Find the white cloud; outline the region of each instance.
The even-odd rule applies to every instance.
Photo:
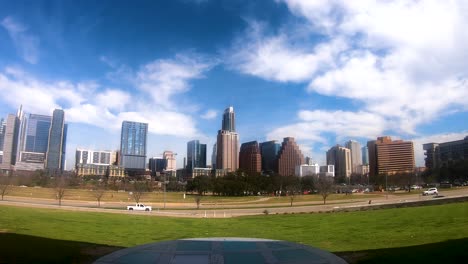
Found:
[[[368,0],[358,1],[336,0],[276,0],[286,4],[293,15],[302,18],[279,29],[276,34],[268,35],[265,24],[251,21],[245,35],[236,40],[232,52],[231,67],[243,73],[278,82],[290,81],[308,83],[307,91],[327,96],[346,98],[352,103],[345,107],[334,105],[335,110],[300,111],[297,122],[279,127],[268,134],[269,138],[292,136],[309,141],[324,142],[331,139],[323,137],[324,133],[335,133],[337,141],[345,137],[373,138],[389,132],[404,135],[418,136],[417,127],[449,114],[468,110],[468,48],[468,15],[468,2],[462,0],[444,1],[431,0],[423,1],[392,0],[388,1]],[[297,37],[297,30],[304,34]]]
[[[250,26],[247,32],[247,37],[243,36],[236,41],[231,49],[228,53],[228,63],[234,68],[243,73],[260,77],[269,80],[284,82],[290,81],[295,82],[306,81],[320,69],[331,66],[334,56],[341,51],[345,49],[346,45],[342,40],[338,38],[328,43],[321,44],[314,47],[297,45],[291,41],[292,36],[286,32],[280,34],[275,36],[263,36],[263,25],[254,21],[250,21]]]
[[[179,54],[173,59],[164,59],[156,60],[141,67],[136,76],[136,84],[139,89],[149,94],[154,102],[155,103],[166,108],[173,108],[174,106],[171,101],[173,95],[183,93],[190,89],[189,80],[195,79],[203,77],[203,73],[211,68],[215,65],[214,62],[207,60],[198,55],[187,56]]]
[[[10,16],[6,16],[0,23],[1,26],[7,31],[11,38],[20,56],[26,61],[31,64],[36,64],[39,59],[39,46],[40,42],[39,38],[28,32],[28,28]]]
[[[349,137],[373,138],[383,133],[386,128],[386,121],[378,115],[367,112],[328,111],[319,110],[313,111],[302,110],[298,112],[299,122],[281,127],[274,130],[267,135],[268,140],[292,136],[302,141],[316,142],[326,144],[327,140],[324,133],[334,133],[339,140]]]
[[[130,93],[122,89],[102,87],[98,83],[91,81],[79,83],[74,83],[67,81],[42,81],[17,68],[10,67],[0,72],[0,93],[9,95],[4,97],[0,100],[14,108],[22,104],[26,112],[51,115],[53,108],[64,108],[68,122],[83,123],[117,131],[121,128],[122,121],[126,120],[149,123],[149,132],[159,135],[169,135],[183,137],[191,137],[200,136],[201,133],[197,130],[195,122],[191,116],[174,107],[172,100],[172,95],[186,92],[189,88],[189,80],[196,78],[201,78],[203,73],[211,67],[209,63],[200,63],[199,57],[179,56],[174,60],[157,60],[142,67],[135,78],[140,91]],[[209,111],[207,114],[212,115]]]
[[[201,114],[201,118],[209,120],[216,118],[217,114],[217,111],[212,109],[207,110],[202,116]]]

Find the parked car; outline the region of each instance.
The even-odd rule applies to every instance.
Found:
[[[127,206],[127,210],[134,211],[132,210],[139,211],[152,211],[152,207],[150,206],[146,206],[143,204],[137,203],[137,204],[133,206],[134,205],[130,206]]]
[[[429,188],[429,189],[423,192],[423,194],[424,196],[429,195],[438,195],[438,191],[437,188]]]
[[[412,190],[421,189],[421,186],[416,185],[412,185],[411,188]]]

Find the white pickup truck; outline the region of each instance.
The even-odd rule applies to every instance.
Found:
[[[150,206],[145,206],[144,204],[138,203],[135,205],[127,206],[127,210],[134,211],[132,210],[139,211],[152,211],[152,207]]]
[[[423,194],[424,196],[429,195],[438,195],[438,191],[437,188],[429,188],[428,190],[423,192]]]

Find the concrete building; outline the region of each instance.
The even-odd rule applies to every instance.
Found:
[[[281,148],[278,155],[278,171],[279,175],[284,176],[291,176],[295,175],[295,170],[296,166],[304,164],[304,157],[295,141],[293,137],[286,137],[283,141]]]
[[[89,149],[77,148],[75,154],[75,169],[78,176],[98,176],[105,177],[103,176],[114,177],[125,177],[124,169],[116,165],[117,163],[117,155],[116,151],[98,150],[93,150]]]
[[[177,170],[176,161],[176,155],[178,154],[171,151],[164,151],[163,154],[163,159],[167,160],[166,161],[166,172],[174,172]]]
[[[192,140],[187,143],[187,167],[186,167],[189,173],[191,172],[193,168],[206,168],[206,144],[200,144],[199,140]]]
[[[326,165],[324,166],[320,166],[320,176],[335,177],[335,166],[333,165]]]
[[[461,140],[439,143],[431,143],[423,144],[423,148],[425,152],[425,163],[426,167],[430,169],[450,166],[455,163],[464,160],[468,160],[468,135],[465,138]]]
[[[380,174],[408,173],[413,172],[415,168],[415,164],[413,142],[409,141],[397,140],[392,141],[391,137],[386,136],[384,137],[379,137],[374,141],[368,141],[367,145],[369,153],[369,173],[370,177]]]
[[[281,144],[277,143],[277,141],[273,140],[275,141],[269,141],[260,143],[260,149],[262,161],[261,163],[262,165],[262,171],[265,173],[277,173],[278,171],[278,154],[281,148]]]
[[[16,163],[17,154],[18,146],[18,135],[20,123],[18,116],[10,113],[7,117],[6,124],[4,132],[3,153],[2,162],[0,166],[0,169],[7,171],[14,170],[14,166]]]
[[[369,173],[369,166],[368,164],[366,165],[360,165],[359,164],[357,173],[361,175],[368,175]]]
[[[354,173],[358,173],[359,167],[361,164],[362,166],[362,153],[361,146],[358,141],[350,140],[345,143],[345,147],[349,149],[351,153],[351,172]]]
[[[326,157],[327,165],[334,165],[335,175],[337,177],[345,178],[348,179],[351,175],[352,171],[351,166],[352,168],[351,159],[351,151],[347,148],[337,145],[333,147],[328,151],[327,150]]]
[[[257,141],[250,141],[252,142],[247,142],[242,144],[240,149],[239,158],[239,168],[245,172],[250,175],[256,174],[261,172],[261,157],[259,145]]]
[[[320,170],[320,166],[317,164],[303,164],[301,165],[297,165],[295,169],[295,176],[303,177],[304,176],[308,176],[319,175]]]
[[[121,159],[121,166],[125,168],[127,171],[134,170],[145,170],[146,166],[146,160],[148,124],[147,123],[143,123],[127,121],[122,121],[121,138],[121,145],[120,149]]]
[[[231,172],[236,171],[239,167],[239,137],[235,130],[235,115],[233,107],[230,107],[225,110],[223,115],[222,130],[218,130],[217,141],[217,149],[216,168],[219,169],[226,170]]]
[[[45,169],[50,172],[59,173],[64,170],[65,164],[66,139],[67,131],[67,126],[65,123],[65,114],[63,110],[59,109],[55,109],[53,112],[49,133],[47,153],[46,156]]]

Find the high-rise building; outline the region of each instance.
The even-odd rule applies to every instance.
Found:
[[[211,159],[212,168],[214,169],[218,168],[216,166],[217,148],[217,146],[216,142],[213,146],[212,154]]]
[[[53,112],[52,121],[50,126],[48,143],[48,147],[46,156],[45,169],[51,172],[58,172],[63,171],[65,159],[64,154],[67,129],[65,123],[65,115],[63,110],[59,109],[55,109]]]
[[[349,141],[345,143],[345,147],[349,149],[351,153],[351,169],[352,173],[359,173],[359,166],[362,165],[362,153],[361,146],[358,141],[350,140]]]
[[[368,149],[367,145],[365,146],[363,146],[361,150],[362,152],[362,164],[364,165],[368,165],[369,163],[369,158]]]
[[[44,169],[45,161],[48,147],[50,127],[51,127],[52,117],[43,115],[30,114],[22,119],[22,125],[23,129],[19,143],[20,148],[19,153],[19,160],[16,165],[16,170],[23,170],[34,171],[40,169]],[[64,146],[66,132],[64,130],[64,142],[62,143]],[[64,155],[65,149],[63,149],[62,156]],[[66,159],[63,157],[62,161]],[[62,162],[62,169],[64,166]]]
[[[234,110],[232,106],[231,106],[227,108],[226,108],[223,115],[222,126],[222,130],[228,131],[231,132],[235,132],[235,115]]]
[[[199,140],[192,140],[187,143],[187,168],[188,172],[190,172],[195,168],[206,168],[206,144],[200,144]]]
[[[146,154],[148,125],[149,124],[143,123],[127,121],[122,121],[121,138],[121,145],[120,149],[121,157],[121,165],[127,170],[144,170],[146,166]]]
[[[178,154],[171,152],[173,151],[164,151],[163,154],[163,159],[167,160],[166,161],[166,166],[165,170],[168,171],[174,172],[177,170],[176,163],[176,157],[174,157]]]
[[[348,179],[351,175],[352,170],[351,167],[351,151],[347,148],[337,145],[328,150],[326,154],[327,165],[334,165],[334,170],[336,178],[337,177]]]
[[[155,176],[157,175],[157,173],[161,173],[165,171],[167,166],[167,160],[162,157],[153,157],[149,159],[149,169],[154,177]]]
[[[283,141],[278,156],[278,171],[279,175],[284,176],[293,176],[295,173],[295,168],[299,165],[304,164],[304,157],[295,141],[293,137],[286,137]]]
[[[237,170],[239,165],[238,157],[239,151],[239,141],[238,134],[234,132],[225,131],[219,129],[217,139],[217,158],[216,163],[217,169],[223,169],[232,172]]]
[[[18,116],[13,114],[9,114],[7,118],[4,133],[3,154],[1,166],[0,168],[3,170],[9,170],[7,171],[13,170],[13,167],[16,163],[18,143],[18,135],[20,122]]]
[[[238,169],[239,165],[239,137],[235,130],[235,115],[233,107],[231,106],[224,111],[222,125],[222,129],[218,131],[217,140],[217,147],[216,168],[228,171],[234,171]]]
[[[252,142],[247,142],[242,144],[240,149],[239,158],[239,168],[248,174],[252,175],[261,172],[261,156],[258,142],[256,141],[250,141]]]
[[[371,177],[379,174],[389,174],[413,172],[415,168],[415,164],[413,143],[410,141],[396,140],[392,141],[391,137],[386,136],[384,137],[379,137],[374,141],[368,141],[367,145],[369,153],[369,174]]]
[[[459,161],[468,160],[468,135],[464,139],[460,140],[453,141],[440,143],[431,143],[423,144],[423,148],[425,151],[426,158],[425,159],[425,166],[430,169],[450,166]]]
[[[262,160],[262,171],[266,173],[271,173],[278,172],[278,154],[281,148],[281,145],[275,141],[266,141],[268,142],[264,142],[260,143],[260,148]]]
[[[6,129],[6,122],[3,118],[1,119],[0,120],[0,165],[2,164],[3,156],[3,147],[5,135]]]

